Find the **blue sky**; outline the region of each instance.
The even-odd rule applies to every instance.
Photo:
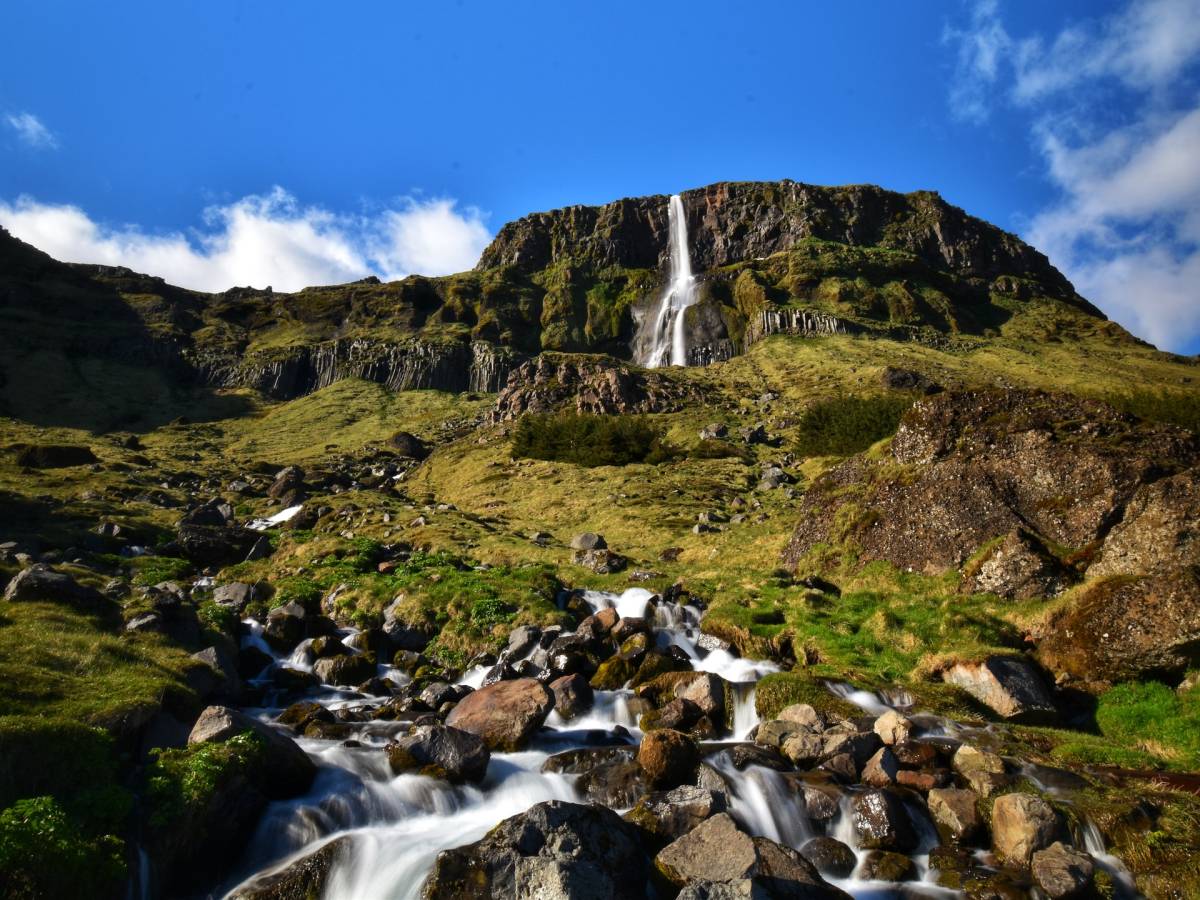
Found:
[[[247,283],[286,289],[377,274],[436,273],[468,267],[500,224],[533,210],[690,188],[718,180],[788,178],[822,184],[873,182],[898,190],[936,188],[946,199],[1033,241],[1111,316],[1158,345],[1193,354],[1200,347],[1200,0],[1124,0],[1120,2],[795,3],[512,3],[121,2],[109,4],[39,0],[0,7],[0,224],[60,258],[123,264],[206,290]]]

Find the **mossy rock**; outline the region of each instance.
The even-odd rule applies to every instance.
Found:
[[[807,703],[822,714],[840,717],[853,717],[861,714],[861,709],[833,694],[820,681],[800,672],[781,672],[767,675],[758,682],[755,697],[755,709],[762,720],[774,719],[785,707],[798,703]]]
[[[619,656],[614,656],[602,663],[593,676],[590,683],[593,688],[599,690],[619,690],[637,674],[637,665],[631,660],[625,659]]]

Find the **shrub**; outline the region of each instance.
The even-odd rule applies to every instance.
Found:
[[[471,608],[470,614],[473,624],[482,629],[490,629],[498,624],[504,624],[512,620],[516,612],[513,608],[498,597],[485,597],[475,601]]]
[[[844,397],[823,400],[809,407],[800,419],[796,441],[796,452],[806,456],[848,456],[865,450],[878,441],[895,433],[902,415],[913,402],[907,397]]]
[[[513,437],[512,458],[530,458],[569,463],[587,467],[641,463],[657,464],[674,458],[676,452],[664,443],[656,431],[641,417],[594,415],[566,412],[551,414],[527,414],[520,419]]]
[[[55,897],[66,898],[102,896],[109,894],[124,875],[121,840],[113,835],[90,836],[82,830],[52,796],[39,796],[20,800],[0,812],[0,895],[9,898],[28,898]]]

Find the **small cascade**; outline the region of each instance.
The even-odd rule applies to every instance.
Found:
[[[644,321],[638,338],[639,364],[651,368],[688,364],[688,354],[685,315],[686,309],[695,303],[695,279],[692,273],[685,212],[680,195],[674,194],[669,199],[669,246],[670,280],[660,300],[656,314]]]

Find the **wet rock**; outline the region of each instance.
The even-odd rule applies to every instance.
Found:
[[[546,759],[542,766],[542,771],[566,774],[583,774],[599,766],[616,762],[632,762],[636,758],[636,747],[622,745],[610,747],[589,747],[565,751],[552,755]]]
[[[313,701],[300,701],[289,706],[280,714],[277,720],[280,724],[286,725],[298,732],[303,732],[304,728],[312,721],[316,720],[328,722],[334,722],[333,713],[325,707]]]
[[[583,772],[576,782],[576,789],[590,802],[599,803],[607,807],[620,809],[634,806],[650,789],[644,770],[635,759],[614,759],[614,761],[602,763]]]
[[[857,857],[853,850],[841,841],[825,836],[818,836],[807,841],[800,849],[801,855],[811,862],[822,876],[833,878],[848,878],[857,866]]]
[[[541,802],[525,812],[502,821],[478,842],[440,853],[422,889],[423,900],[509,900],[516,897],[579,898],[586,900],[620,897],[643,897],[650,868],[640,831],[607,808],[556,801]]]
[[[711,673],[698,673],[693,677],[682,679],[675,685],[674,697],[693,703],[715,723],[725,723],[727,711],[726,699],[730,691],[727,682],[721,676]]]
[[[961,589],[966,593],[990,593],[1004,599],[1015,600],[1055,596],[1069,586],[1071,580],[1065,567],[1032,535],[1024,529],[1013,529],[1007,536],[984,552],[983,556],[973,561],[972,569],[965,573]]]
[[[271,610],[263,627],[263,639],[275,650],[282,653],[290,652],[306,635],[308,612],[303,605],[294,601]]]
[[[806,732],[798,732],[788,736],[783,742],[779,751],[795,766],[799,768],[808,768],[814,766],[827,756],[825,740],[819,735]]]
[[[542,725],[553,708],[553,696],[547,687],[535,679],[523,678],[482,687],[460,700],[446,720],[446,724],[479,735],[492,751],[509,752],[523,749],[531,737]]]
[[[350,858],[353,851],[352,837],[344,836],[328,842],[318,849],[276,872],[258,876],[230,893],[226,900],[303,900],[323,896],[330,872],[337,866]]]
[[[506,652],[506,656],[510,659],[519,659],[525,656],[536,646],[541,635],[541,630],[535,626],[519,626],[510,633]]]
[[[637,759],[651,786],[659,791],[694,782],[700,757],[696,742],[687,735],[671,729],[663,729],[646,733],[638,750]]]
[[[452,783],[479,782],[485,777],[490,756],[490,750],[479,736],[455,728],[439,725],[421,727],[389,744],[385,749],[391,769],[396,774],[415,770],[424,775],[447,780]]]
[[[446,702],[456,702],[458,698],[458,693],[455,687],[444,681],[435,681],[425,686],[417,697],[428,709],[437,710]]]
[[[34,564],[16,574],[8,583],[4,590],[3,599],[9,602],[18,602],[34,600],[65,602],[71,604],[88,604],[103,601],[103,597],[98,591],[81,585],[69,574],[57,572],[42,564]]]
[[[636,675],[638,667],[636,662],[619,656],[613,656],[600,664],[590,681],[590,686],[597,690],[618,690],[626,684]]]
[[[244,679],[253,679],[259,677],[274,661],[272,657],[261,649],[252,645],[239,648],[237,659],[238,673]]]
[[[995,754],[975,747],[969,744],[962,744],[955,753],[952,760],[953,769],[966,780],[970,787],[982,797],[988,797],[998,789],[1008,784],[1009,780],[1003,759]]]
[[[899,765],[892,751],[887,747],[883,747],[874,754],[863,767],[861,774],[862,782],[873,787],[884,788],[896,784],[899,771]]]
[[[1057,710],[1035,667],[1025,659],[1006,656],[992,656],[979,663],[958,662],[941,674],[945,682],[962,688],[1003,717],[1011,721],[1032,724],[1047,724],[1058,720]]]
[[[1029,866],[1033,852],[1047,848],[1053,843],[1062,830],[1059,815],[1050,804],[1036,795],[1018,792],[1003,795],[997,798],[993,806],[992,815],[993,848],[1001,859],[1018,866]]]
[[[973,841],[982,835],[983,828],[983,820],[978,811],[977,802],[980,796],[970,789],[937,788],[929,791],[927,800],[929,812],[941,837],[948,842],[965,843]]]
[[[859,732],[829,733],[825,736],[824,749],[825,755],[830,757],[840,754],[849,754],[853,759],[856,767],[860,770],[875,753],[881,748],[882,743],[878,735],[871,731]]]
[[[889,710],[877,718],[874,724],[873,729],[885,745],[891,746],[908,742],[913,731],[913,723],[905,716],[893,710]]]
[[[930,790],[949,784],[951,779],[949,771],[945,769],[937,769],[929,771],[917,771],[902,769],[896,773],[895,784],[926,794]]]
[[[894,882],[900,882],[917,880],[918,872],[912,860],[906,855],[889,851],[872,850],[865,856],[859,876],[866,880],[876,880]]]
[[[910,740],[900,743],[891,745],[891,749],[902,767],[909,768],[919,768],[931,766],[939,759],[939,750],[934,744],[924,741]]]
[[[802,788],[802,792],[806,810],[809,818],[819,823],[823,822],[827,823],[835,820],[840,813],[841,790],[831,784],[819,782],[815,783],[805,782]]]
[[[580,674],[572,674],[559,677],[549,683],[549,688],[553,697],[554,709],[563,718],[569,720],[590,708],[594,701],[593,690],[587,680]]]
[[[1090,856],[1067,846],[1060,842],[1056,842],[1049,847],[1033,853],[1031,859],[1031,871],[1034,879],[1045,895],[1052,900],[1071,900],[1092,895],[1095,867]]]
[[[915,848],[917,841],[914,829],[901,801],[888,790],[871,790],[857,796],[854,800],[851,823],[859,845],[865,849],[879,849],[909,851]]]
[[[754,744],[740,743],[728,749],[727,753],[731,762],[738,771],[742,771],[749,765],[761,766],[776,771],[792,771],[792,766],[784,756],[773,748],[758,746]]]
[[[253,732],[262,741],[265,753],[265,791],[270,798],[281,799],[298,795],[307,791],[316,774],[316,767],[309,757],[293,740],[262,722],[236,710],[222,706],[209,706],[202,712],[188,737],[188,745],[204,742],[222,742],[248,731]]]
[[[373,654],[364,653],[355,655],[342,655],[320,659],[314,664],[313,671],[324,683],[341,686],[352,686],[369,679],[375,675],[377,670]]]
[[[663,844],[673,841],[687,833],[707,819],[726,810],[728,802],[724,793],[705,789],[692,785],[682,785],[669,791],[651,793],[644,796],[625,818],[651,834]]]
[[[843,752],[834,755],[825,760],[820,764],[819,769],[831,775],[834,779],[843,784],[852,784],[858,780],[858,768],[852,755]]]
[[[650,732],[661,729],[672,729],[678,731],[693,731],[704,717],[702,711],[691,701],[676,698],[659,709],[648,712],[639,718],[639,726],[643,732]]]

